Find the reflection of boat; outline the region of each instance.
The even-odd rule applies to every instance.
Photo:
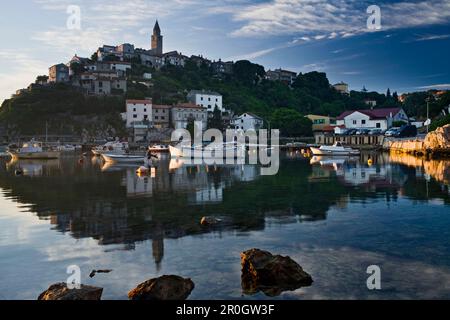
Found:
[[[222,144],[214,144],[206,146],[181,146],[177,147],[169,146],[170,153],[172,158],[188,158],[211,159],[218,158],[222,159],[232,153],[233,158],[245,158],[245,146],[240,146],[235,143],[224,143]]]
[[[114,141],[116,142],[107,142],[105,145],[96,147],[92,149],[92,153],[96,156],[100,156],[105,153],[112,154],[122,154],[126,152],[129,148],[129,146],[127,142],[120,142]]]
[[[317,164],[323,165],[321,166],[330,165],[341,165],[345,163],[349,158],[328,158],[321,156],[313,156],[310,161],[311,166],[312,165]]]
[[[144,163],[145,156],[142,155],[124,154],[105,153],[101,155],[106,162],[119,163]]]
[[[60,151],[44,150],[43,143],[34,141],[27,142],[29,143],[24,143],[22,147],[14,151],[9,151],[12,157],[18,159],[58,159],[60,156]]]
[[[349,147],[345,147],[339,142],[335,142],[333,146],[326,146],[324,145],[319,148],[314,147],[310,147],[311,151],[312,151],[313,155],[332,156],[341,155],[359,155],[360,151],[356,149],[353,149]]]

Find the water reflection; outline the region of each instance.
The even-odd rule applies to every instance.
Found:
[[[210,166],[188,165],[179,160],[164,159],[158,166],[154,176],[140,176],[136,174],[136,166],[104,165],[97,157],[79,162],[77,157],[51,161],[31,161],[5,162],[0,170],[0,186],[5,197],[24,205],[41,219],[49,221],[53,230],[68,234],[75,239],[90,238],[95,239],[99,245],[116,245],[121,250],[134,250],[137,242],[151,240],[152,255],[158,271],[163,267],[165,240],[200,234],[215,232],[264,230],[268,226],[279,224],[287,225],[325,220],[331,208],[347,208],[351,202],[373,199],[383,199],[388,202],[397,201],[401,196],[423,202],[438,199],[446,204],[450,203],[448,186],[450,179],[449,162],[386,154],[365,154],[357,158],[316,158],[308,159],[302,154],[287,154],[283,160],[279,174],[275,176],[259,176],[259,167],[250,165],[228,166]],[[201,216],[224,216],[231,222],[222,228],[208,229],[199,224]],[[18,168],[24,172],[23,176],[14,175]],[[109,247],[104,250],[116,250]]]

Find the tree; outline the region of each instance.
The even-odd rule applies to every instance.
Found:
[[[398,93],[395,91],[392,96],[392,97],[396,103],[397,102],[399,101],[398,97]]]
[[[387,90],[386,96],[389,100],[391,97],[391,92],[389,87]]]
[[[91,60],[95,62],[99,61],[98,60],[98,56],[97,53],[93,53],[91,57]]]
[[[246,60],[237,61],[234,65],[234,77],[239,81],[247,85],[254,85],[258,84],[260,80],[264,77],[265,73],[264,67],[260,65],[252,63]]]
[[[79,63],[75,62],[74,62],[70,64],[70,68],[75,76],[77,76],[84,72],[85,72],[85,67]]]
[[[309,119],[303,116],[298,112],[292,109],[286,108],[280,108],[273,113],[271,117],[271,124],[272,128],[280,130],[282,136],[292,137],[307,136],[312,136],[312,121]]]
[[[209,117],[208,120],[208,128],[219,129],[217,130],[223,131],[224,127],[222,117],[222,113],[218,108],[217,106],[216,106],[213,112],[213,113],[212,117]]]

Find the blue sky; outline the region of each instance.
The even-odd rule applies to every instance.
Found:
[[[157,0],[20,0],[1,4],[0,23],[0,101],[8,97],[17,89],[27,86],[39,74],[47,74],[49,65],[67,61],[75,54],[88,57],[101,45],[129,42],[143,48],[150,48],[150,36],[155,20],[159,20],[164,38],[164,51],[177,50],[187,55],[201,54],[212,59],[247,59],[263,65],[268,69],[281,67],[302,73],[315,70],[326,72],[331,82],[346,81],[354,89],[358,90],[365,86],[370,90],[385,92],[388,87],[400,93],[435,88],[450,88],[450,0],[406,0],[398,1],[332,0]],[[367,6],[376,4],[381,8],[381,30],[375,31],[367,29]],[[69,16],[66,11],[69,5],[78,5],[81,10],[81,30],[69,30],[66,25]]]

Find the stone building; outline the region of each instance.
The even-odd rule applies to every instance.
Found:
[[[161,34],[161,30],[158,21],[156,21],[153,31],[153,33],[151,41],[151,48],[153,52],[153,54],[158,55],[162,55],[163,53],[163,37]]]

